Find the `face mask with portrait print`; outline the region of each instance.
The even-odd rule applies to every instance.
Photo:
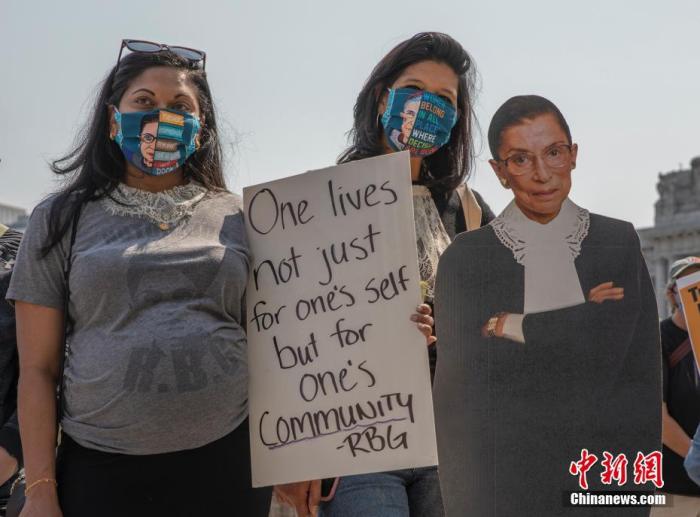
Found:
[[[134,112],[120,113],[115,106],[113,115],[118,129],[114,140],[119,146],[127,161],[148,175],[159,176],[173,171],[180,167],[196,151],[196,137],[201,127],[199,120],[190,113],[175,110],[161,109],[145,112]]]
[[[433,93],[413,88],[389,89],[386,109],[383,114],[381,120],[389,146],[396,151],[408,150],[412,156],[418,157],[430,156],[449,141],[452,128],[456,123],[458,117],[455,109],[450,102]]]

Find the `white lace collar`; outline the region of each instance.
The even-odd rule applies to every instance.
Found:
[[[204,199],[208,191],[204,186],[192,180],[190,183],[164,191],[155,193],[131,187],[121,183],[114,189],[110,195],[102,198],[102,203],[106,210],[113,215],[138,217],[147,219],[165,231],[176,225],[182,220],[192,215],[197,204]]]
[[[413,185],[413,206],[420,276],[423,295],[425,300],[433,301],[435,279],[439,258],[451,242],[449,235],[445,229],[429,189],[422,185]]]
[[[562,205],[560,212],[553,220],[546,224],[542,224],[527,218],[513,200],[501,214],[490,223],[496,235],[503,245],[511,250],[516,261],[520,264],[524,264],[528,251],[532,246],[547,245],[553,245],[559,242],[568,248],[570,259],[573,263],[580,253],[581,245],[588,233],[590,222],[590,214],[587,210],[578,206],[567,198]]]
[[[585,298],[574,262],[581,252],[581,245],[588,233],[590,222],[589,212],[566,199],[556,218],[546,224],[541,224],[527,218],[513,201],[491,224],[496,235],[502,244],[511,250],[516,261],[524,267],[524,300],[523,313],[531,313],[552,310],[575,305],[585,302]]]

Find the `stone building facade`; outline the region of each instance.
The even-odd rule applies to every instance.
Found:
[[[669,307],[665,297],[665,291],[669,266],[674,260],[690,255],[700,256],[700,156],[691,160],[690,169],[682,169],[659,175],[657,186],[659,197],[655,204],[655,226],[650,228],[638,229],[643,253],[654,284],[659,310],[660,317],[666,317],[669,313]]]
[[[7,205],[0,203],[0,223],[14,228],[23,229],[26,225],[27,213],[25,209]]]

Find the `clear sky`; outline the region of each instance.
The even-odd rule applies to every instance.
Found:
[[[116,60],[121,38],[138,38],[198,48],[207,51],[207,71],[226,136],[228,181],[232,189],[330,165],[345,146],[355,98],[372,67],[393,45],[419,31],[440,30],[458,39],[473,56],[481,78],[477,111],[483,135],[497,106],[514,94],[535,93],[551,98],[565,114],[580,148],[578,166],[574,174],[572,200],[593,211],[632,221],[637,227],[652,225],[657,174],[687,166],[691,158],[700,154],[699,124],[700,118],[700,2],[693,0],[589,0],[585,2],[538,0],[486,1],[454,0],[383,2],[376,0],[213,1],[207,0],[96,1],[2,0],[0,7],[0,159],[0,202],[30,208],[57,186],[45,162],[67,151],[85,121],[98,85]],[[485,140],[471,183],[498,212],[510,199],[510,193],[501,189],[487,163],[488,152]]]

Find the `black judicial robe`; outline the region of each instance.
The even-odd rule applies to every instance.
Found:
[[[654,291],[632,224],[590,213],[590,226],[575,265],[584,295],[603,282],[612,281],[626,290],[623,301],[587,302],[571,307],[526,315],[523,322],[524,344],[500,338],[481,338],[480,327],[496,312],[523,313],[524,300],[524,269],[498,239],[490,225],[458,236],[441,257],[436,282],[435,312],[439,351],[434,393],[441,487],[448,517],[485,517],[583,515],[647,516],[650,508],[566,508],[567,491],[579,491],[578,478],[569,474],[569,463],[580,460],[582,448],[599,457],[587,475],[589,490],[652,491],[654,485],[635,485],[633,466],[638,450],[646,454],[661,449],[661,359],[657,309]],[[603,451],[626,454],[628,461],[626,486],[601,484]]]

